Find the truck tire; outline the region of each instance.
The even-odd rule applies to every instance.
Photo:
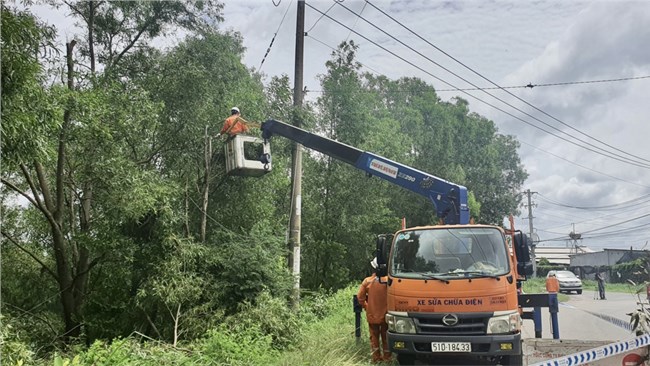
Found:
[[[519,355],[515,355],[503,356],[501,361],[501,365],[508,366],[522,366],[523,364],[523,356],[524,355],[520,354]]]
[[[582,294],[582,290],[577,290],[577,294]]]
[[[414,365],[416,360],[416,356],[411,354],[397,354],[397,360],[399,365]]]

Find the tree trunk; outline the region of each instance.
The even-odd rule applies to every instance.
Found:
[[[77,318],[78,302],[75,298],[75,286],[70,267],[67,260],[66,250],[66,240],[63,230],[64,194],[64,187],[66,148],[66,133],[71,121],[72,103],[69,103],[64,112],[64,120],[59,135],[59,141],[56,172],[56,205],[50,208],[53,212],[54,222],[50,222],[53,239],[53,245],[59,282],[60,296],[62,305],[65,330],[63,337],[67,344],[71,338],[79,337],[81,331],[81,319]],[[76,42],[74,40],[66,44],[67,74],[67,86],[69,90],[74,90],[74,71],[73,50]],[[50,196],[44,171],[38,162],[36,166],[43,194]],[[79,261],[88,254],[79,252]]]
[[[210,160],[212,155],[211,146],[211,141],[210,137],[208,133],[208,128],[206,125],[205,132],[204,159],[204,175],[202,191],[203,189],[202,215],[200,233],[201,242],[205,242],[206,237],[207,221],[207,214],[209,199],[209,194]]]

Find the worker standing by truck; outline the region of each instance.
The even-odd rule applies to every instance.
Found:
[[[387,311],[387,288],[386,279],[381,280],[377,273],[378,264],[376,257],[370,262],[373,269],[373,274],[369,277],[365,278],[362,283],[357,294],[357,298],[362,307],[366,310],[366,316],[369,327],[372,353],[372,363],[391,360],[391,354],[388,346],[387,337],[387,324],[385,318]],[[381,337],[382,352],[379,347]]]
[[[559,281],[556,276],[555,273],[552,273],[547,277],[546,282],[546,289],[548,293],[558,293],[559,291]]]

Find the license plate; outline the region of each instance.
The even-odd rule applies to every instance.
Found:
[[[471,342],[432,342],[431,346],[432,348],[432,352],[471,352]]]

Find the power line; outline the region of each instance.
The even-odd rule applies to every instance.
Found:
[[[617,180],[644,188],[650,188],[650,186],[648,186],[634,182],[629,181],[597,170],[593,169],[577,163],[555,154],[545,150],[523,141],[519,139],[518,141],[523,144],[540,151],[550,155],[567,162],[574,165],[582,168]]]
[[[291,0],[288,5],[286,10],[276,31],[274,34],[265,54],[260,64],[259,70],[261,70],[263,64],[273,45],[275,39],[283,23],[293,1],[294,0]],[[272,0],[273,4],[277,7],[281,4],[281,0],[280,0],[277,4]]]
[[[364,2],[363,6],[359,14],[362,14],[365,9],[367,4],[369,3],[365,2]],[[359,19],[359,17],[358,16],[355,20],[354,25],[353,23],[352,29],[354,29],[355,28],[357,23]],[[351,31],[350,31],[347,36],[345,41],[347,41],[352,33]]]
[[[645,211],[650,206],[646,205],[634,205],[629,209],[625,209],[625,212],[620,212],[603,215],[587,219],[580,221],[572,221],[576,224],[581,224],[591,222],[597,222],[606,218],[612,217],[616,217],[622,214],[628,214],[637,210],[641,210],[641,209]],[[562,219],[563,223],[562,225],[554,226],[546,228],[546,230],[554,229],[566,225],[566,219]],[[570,219],[575,219],[575,215],[570,215]],[[547,210],[541,209],[542,212],[546,212]],[[545,214],[545,217],[553,215]],[[540,211],[539,207],[537,211]]]
[[[600,143],[612,149],[641,160],[641,161],[650,162],[650,160],[646,159],[624,151],[600,140],[581,131],[553,116],[534,105],[510,92],[502,88],[507,94],[508,94],[532,108],[576,132],[582,135]],[[500,86],[480,73],[468,66],[438,47],[433,44],[385,12],[366,0],[368,4],[422,40],[459,64],[496,87],[500,88]],[[344,5],[340,4],[339,5],[345,8],[349,11]],[[471,84],[471,85],[476,87],[475,85]]]
[[[602,147],[598,147],[589,142],[573,136],[566,132],[539,119],[483,89],[478,89],[486,94],[527,116],[551,128],[576,140],[600,150],[594,150],[578,144],[563,138],[560,139],[598,154],[606,156],[616,160],[640,167],[650,169],[650,165],[646,163],[635,161],[629,158],[603,149]],[[337,4],[349,12],[356,15],[370,25],[410,50],[463,81],[477,88],[478,86],[426,56],[417,50],[398,39],[394,36],[342,4]],[[469,68],[457,60],[423,38],[381,10],[377,8],[367,0],[369,4],[400,25],[441,52],[467,68]],[[519,120],[533,127],[537,128],[558,138],[560,137],[545,130],[529,122],[515,116]],[[516,98],[545,114],[547,114],[522,99],[508,92],[507,92]],[[491,83],[498,87],[498,85],[479,74],[477,74],[487,80]],[[340,24],[342,24],[328,16],[326,17]],[[601,142],[591,136],[587,136],[599,142]],[[453,85],[449,84],[452,87],[460,90]],[[642,160],[650,161],[642,158],[638,158]],[[476,73],[474,70],[470,69],[472,72]],[[502,109],[497,109],[499,110],[505,113]],[[471,95],[466,92],[462,92],[469,95]],[[508,113],[508,115],[513,116],[512,114]],[[579,131],[581,134],[585,134]],[[635,155],[627,154],[633,156]]]
[[[579,206],[571,205],[555,201],[539,193],[539,195],[542,199],[548,203],[562,207],[583,210],[610,210],[626,208],[631,204],[639,205],[637,204],[645,203],[650,201],[650,194],[648,194],[626,201],[608,205],[600,206]]]
[[[601,227],[593,230],[584,231],[580,234],[590,234],[594,232],[614,227],[633,221],[650,216],[650,213],[642,215],[606,226]],[[563,240],[567,240],[567,236],[558,237],[550,239],[540,240],[540,242],[551,241]],[[646,223],[636,227],[626,229],[622,229],[618,232],[624,232],[628,230],[641,228],[650,225],[650,223]],[[594,238],[598,236],[583,236],[582,239],[589,238]],[[615,232],[609,232],[612,233],[617,233]]]
[[[458,89],[435,89],[436,92],[444,92],[469,91],[488,90],[511,89],[521,89],[537,87],[565,86],[569,85],[614,82],[626,81],[644,79],[649,79],[650,75],[646,76],[634,77],[625,78],[580,81],[560,82],[556,83],[534,84],[518,85],[495,87],[460,88]],[[416,89],[410,89],[406,90],[393,90],[393,92],[402,93],[411,93],[414,91],[421,91]],[[319,93],[323,93],[323,90],[309,90],[306,92]]]
[[[606,226],[601,227],[596,229],[585,231],[583,231],[583,234],[587,234],[606,229],[621,225],[622,224],[637,220],[643,218],[650,216],[650,213],[642,215],[626,220]],[[646,224],[644,225],[648,225],[650,224]]]
[[[330,45],[329,45],[323,41],[318,39],[311,35],[307,34],[306,33],[306,38],[310,38],[319,43],[331,49],[335,52],[340,55],[342,55],[341,51]],[[362,63],[357,61],[361,66],[366,68],[372,71],[377,74],[381,75],[382,74],[372,68]],[[314,91],[306,90],[306,92],[317,92],[321,93],[324,91]],[[369,92],[375,92],[373,91],[366,91]]]
[[[555,134],[500,108],[469,93],[461,90],[454,85],[444,80],[401,56],[400,56],[357,32],[339,21],[324,13],[310,4],[306,4],[312,9],[322,14],[329,19],[352,32],[381,49],[419,70],[461,92],[466,95],[499,111],[546,133],[559,139],[587,150],[610,158],[616,160],[650,170],[650,165],[646,165],[610,155],[607,154],[617,155],[610,152],[605,153],[582,145]],[[505,104],[521,112],[562,133],[572,137],[567,133],[538,119],[495,96],[485,91],[484,92]],[[391,35],[385,33],[408,48],[442,68],[445,68],[436,63],[411,47],[398,40]],[[372,25],[381,31],[385,32],[362,17],[360,18]],[[576,138],[576,140],[580,141],[589,145],[594,145]],[[473,85],[473,84],[456,75],[459,78]],[[447,71],[453,74],[453,72]]]
[[[334,3],[326,10],[324,14],[322,12],[321,15],[314,23],[305,33],[305,35],[309,35],[308,34],[318,23],[336,4],[338,2],[344,0],[334,0]],[[365,8],[365,5],[364,6]]]

